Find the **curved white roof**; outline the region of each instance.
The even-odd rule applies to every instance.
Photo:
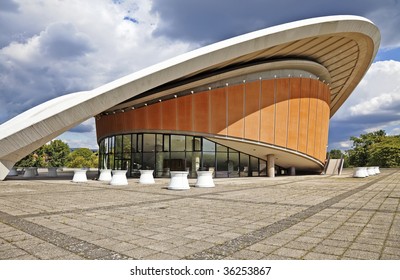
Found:
[[[56,98],[31,109],[8,121],[0,126],[0,179],[4,178],[14,163],[37,148],[84,121],[119,104],[126,102],[136,96],[167,84],[180,83],[213,72],[258,61],[265,63],[282,59],[286,60],[295,59],[320,64],[328,78],[331,89],[331,115],[333,115],[358,84],[372,62],[378,50],[380,39],[380,33],[376,26],[365,18],[354,16],[330,16],[304,20],[281,25],[253,32],[207,46],[179,56],[139,71],[87,92],[74,93]],[[151,99],[151,95],[145,98]]]

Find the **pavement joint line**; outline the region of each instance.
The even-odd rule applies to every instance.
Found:
[[[233,190],[223,190],[212,193],[203,193],[185,196],[181,196],[176,194],[170,193],[160,193],[152,192],[140,191],[133,189],[120,189],[122,188],[104,189],[112,191],[118,190],[148,194],[162,195],[173,196],[173,198],[169,198],[157,200],[139,202],[127,203],[117,205],[103,206],[81,209],[63,210],[59,211],[47,212],[42,212],[34,214],[30,214],[16,215],[17,217],[22,218],[29,218],[47,216],[62,214],[71,213],[80,213],[93,211],[100,210],[105,210],[117,208],[131,207],[132,206],[147,204],[152,204],[161,202],[165,202],[190,198],[208,199],[212,200],[213,199],[218,200],[218,198],[203,198],[203,196],[235,192],[239,191],[255,189],[264,188],[269,186],[245,187]],[[287,183],[276,184],[270,187],[273,187],[298,183],[298,182],[285,182]],[[260,204],[268,204],[266,203],[262,203],[246,201],[238,201],[232,200],[232,202],[238,202]],[[306,207],[309,205],[300,205],[300,206],[288,204],[289,205],[281,205],[283,206]],[[103,188],[97,186],[93,186],[98,190],[98,189],[102,190]],[[271,205],[280,205],[275,203],[271,203]],[[305,179],[300,182],[309,181]],[[227,201],[229,200],[219,199],[222,201]],[[89,191],[97,191],[95,190],[86,190]]]
[[[147,201],[137,202],[127,203],[115,205],[103,206],[88,208],[81,209],[63,210],[51,212],[44,212],[33,214],[16,215],[16,217],[21,218],[31,218],[38,217],[55,215],[73,213],[80,213],[93,211],[100,210],[107,210],[111,209],[129,207],[133,206],[137,206],[145,204],[150,204],[166,202],[184,199],[185,198],[187,198],[183,196],[177,196],[173,198],[169,198],[158,200]]]
[[[366,189],[376,183],[383,180],[396,172],[392,172],[375,179],[353,189],[338,195],[318,204],[317,204],[272,224],[258,229],[235,238],[207,249],[185,257],[185,259],[194,260],[202,260],[223,259],[241,250],[265,239],[285,230],[335,204],[348,197]]]
[[[383,259],[382,258],[389,234],[393,227],[393,222],[395,218],[396,215],[394,214],[391,221],[389,230],[387,232],[384,241],[384,243],[381,249],[379,259]],[[400,209],[400,199],[399,202],[397,204],[396,211],[394,211],[395,213],[399,213]],[[389,198],[389,197],[390,196],[386,197]],[[392,191],[393,193],[393,188]],[[383,205],[383,202],[382,203]]]
[[[0,220],[1,222],[17,229],[54,245],[58,247],[69,251],[86,259],[98,259],[111,260],[134,259],[122,254],[96,245],[65,234],[17,217],[0,211]]]

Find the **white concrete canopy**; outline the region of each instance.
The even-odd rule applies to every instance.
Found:
[[[33,108],[0,125],[0,179],[3,180],[15,163],[28,154],[59,135],[88,119],[130,100],[137,95],[169,83],[183,81],[195,76],[254,61],[273,61],[284,58],[301,59],[321,64],[329,72],[330,80],[326,81],[331,87],[331,117],[351,93],[363,77],[377,53],[380,41],[380,33],[377,27],[367,19],[356,16],[330,16],[304,20],[281,25],[256,31],[210,45],[160,63],[119,79],[90,91],[73,93],[56,98]],[[147,96],[150,101],[155,96]],[[328,51],[330,58],[325,57]]]

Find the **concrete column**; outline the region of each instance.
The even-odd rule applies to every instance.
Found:
[[[296,172],[295,167],[290,167],[290,168],[289,172],[290,176],[295,176],[296,174]]]
[[[271,178],[275,177],[275,155],[273,154],[268,154],[267,157],[267,163],[268,177],[273,177]]]
[[[15,162],[8,161],[4,160],[0,160],[0,180],[4,180],[6,176],[7,176],[13,166],[14,166]]]
[[[156,145],[156,161],[155,166],[156,164],[156,177],[162,177],[163,175],[163,171],[164,155],[162,150],[162,146],[160,145]]]

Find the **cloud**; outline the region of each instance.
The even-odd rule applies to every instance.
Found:
[[[373,63],[361,82],[352,94],[330,121],[330,147],[340,147],[342,141],[348,140],[352,136],[357,136],[363,133],[366,133],[382,129],[389,133],[394,134],[399,130],[400,120],[400,61],[381,61]]]
[[[80,57],[95,50],[94,46],[90,39],[86,34],[78,32],[73,24],[69,23],[55,23],[50,25],[45,31],[41,33],[40,37],[40,41],[41,51],[43,56],[47,56],[51,58],[66,59],[75,59]]]
[[[73,133],[90,133],[96,130],[95,129],[94,119],[88,119],[90,120],[86,121],[71,129],[69,131]]]
[[[382,42],[384,47],[391,47],[400,46],[400,35],[396,26],[400,26],[400,5],[398,1],[388,0],[374,1],[376,0],[330,1],[306,0],[300,2],[293,0],[271,1],[255,0],[237,1],[233,4],[231,0],[221,0],[217,1],[211,0],[196,1],[176,0],[165,1],[161,0],[153,0],[153,10],[159,14],[161,23],[157,26],[156,33],[171,38],[199,42],[208,43],[263,28],[301,19],[322,16],[344,14],[348,14],[364,16],[375,22],[382,31],[383,38]]]
[[[2,0],[0,3],[0,13],[17,13],[19,8],[19,5],[13,1],[11,0]]]
[[[96,1],[96,4],[76,0],[62,1],[43,0],[40,4],[34,1],[19,1],[19,13],[8,17],[9,22],[0,22],[11,29],[6,41],[0,49],[0,86],[2,90],[0,97],[0,124],[22,112],[47,100],[67,93],[84,90],[89,90],[123,76],[166,59],[188,51],[192,46],[187,43],[154,37],[153,31],[158,22],[157,16],[150,13],[151,3],[145,0],[133,1],[119,1],[115,3],[105,0]],[[123,19],[127,17],[136,19],[137,23]],[[21,20],[25,22],[25,26],[21,26]]]

